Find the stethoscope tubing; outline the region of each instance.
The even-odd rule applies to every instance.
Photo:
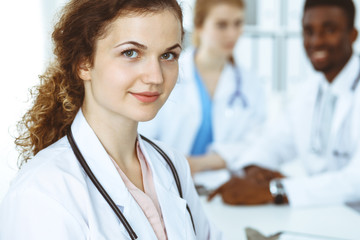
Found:
[[[242,79],[239,67],[238,67],[235,62],[233,67],[235,74],[236,87],[235,91],[229,101],[229,105],[232,106],[234,103],[236,99],[236,97],[239,97],[241,100],[243,107],[246,108],[248,107],[248,103],[245,95],[242,90]]]
[[[88,176],[94,185],[98,190],[103,197],[107,202],[114,212],[125,228],[129,235],[132,240],[134,240],[138,238],[138,237],[122,213],[111,198],[106,191],[99,182],[95,176],[86,162],[79,149],[73,137],[73,136],[72,132],[70,127],[67,133],[67,137],[71,147],[76,157]]]
[[[182,190],[179,177],[175,167],[173,164],[173,163],[165,152],[157,145],[149,139],[142,135],[140,135],[143,140],[144,140],[154,147],[158,152],[165,160],[168,164],[171,170],[175,180],[179,194],[180,197],[183,198]],[[192,225],[196,236],[196,230],[191,211],[187,203],[186,206],[186,207],[191,219]]]
[[[360,78],[360,69],[358,73],[358,74],[352,84],[350,88],[350,89],[353,95],[354,93],[357,88],[359,84]],[[319,88],[316,100],[315,107],[318,108],[322,97],[321,87],[319,85]],[[337,150],[334,150],[332,154],[338,157],[342,155],[349,157],[348,155],[342,154]],[[316,112],[318,112],[317,110]]]
[[[130,237],[133,240],[137,239],[138,237],[135,232],[122,213],[116,205],[112,199],[97,179],[86,162],[77,145],[73,137],[72,131],[70,127],[67,132],[67,138],[74,153],[79,162],[90,179],[94,185],[98,190],[103,197],[107,202],[120,221],[124,226]],[[142,139],[150,144],[165,160],[169,166],[172,173],[174,177],[175,181],[180,197],[183,198],[182,190],[179,176],[173,163],[166,153],[158,146],[153,142],[144,136],[140,135]],[[190,208],[187,203],[186,208],[189,214],[195,234],[196,232],[195,226]]]
[[[233,63],[232,66],[234,71],[235,79],[235,90],[233,94],[230,97],[228,104],[229,107],[233,107],[233,106],[235,102],[236,98],[240,98],[243,108],[245,108],[245,110],[248,106],[248,102],[246,97],[242,90],[242,79],[240,70],[239,66],[236,65],[236,63]],[[199,73],[195,62],[195,58],[197,51],[196,49],[193,54],[194,62],[194,67],[193,72],[194,70],[194,75],[195,79],[199,81],[203,81],[201,78],[200,73]]]

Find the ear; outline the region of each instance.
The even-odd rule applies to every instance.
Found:
[[[356,40],[358,36],[358,32],[357,29],[353,28],[351,31],[351,36],[350,34],[352,43],[354,43]]]
[[[86,81],[90,81],[91,79],[91,74],[90,72],[91,68],[91,64],[86,60],[82,60],[84,61],[81,61],[78,67],[78,75],[82,80]]]

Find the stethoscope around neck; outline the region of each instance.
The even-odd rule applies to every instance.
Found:
[[[350,131],[349,127],[351,115],[353,108],[354,101],[352,101],[350,108],[347,114],[345,114],[345,118],[341,124],[340,130],[336,133],[335,142],[334,140],[335,146],[339,146],[336,148],[332,150],[332,155],[338,158],[343,158],[347,159],[350,158],[351,152],[349,149],[353,146],[348,146],[351,144],[345,142],[346,133]],[[315,113],[313,119],[313,126],[310,143],[311,149],[312,152],[318,155],[323,155],[326,147],[325,147],[323,142],[319,141],[319,137],[314,135],[319,135],[314,126],[314,122],[318,122],[321,120],[318,115],[321,101],[323,94],[321,87],[319,87],[315,105]],[[360,69],[358,73],[350,88],[351,93],[354,94],[359,84],[360,78]],[[333,97],[331,100],[331,104],[333,111],[334,111],[337,98]],[[348,150],[341,149],[339,147],[340,146],[347,145]],[[332,115],[331,119],[334,117]]]
[[[92,182],[109,205],[118,218],[125,228],[129,235],[132,240],[138,239],[138,237],[125,217],[112,199],[97,179],[91,170],[86,161],[82,155],[75,141],[70,127],[67,132],[67,138],[74,153],[77,159]],[[167,155],[160,147],[150,140],[144,136],[140,135],[143,140],[147,142],[162,156],[169,166],[174,178],[180,197],[183,198],[181,186],[179,177],[175,167],[170,159]],[[187,204],[186,207],[190,217],[195,234],[196,234],[195,226],[192,215],[191,210]]]
[[[238,98],[241,102],[244,109],[245,107],[245,110],[248,106],[248,102],[247,99],[242,91],[242,80],[240,71],[239,67],[237,67],[235,63],[233,65],[235,77],[235,90],[233,94],[231,95],[228,103],[228,107],[233,107],[234,103]]]
[[[246,97],[242,90],[242,79],[240,70],[236,63],[232,63],[232,67],[234,71],[235,79],[235,90],[231,95],[227,104],[227,109],[231,109],[233,108],[236,101],[236,100],[240,100],[241,104],[244,109],[248,108],[248,102]],[[196,66],[195,62],[195,58],[197,51],[196,49],[193,56],[194,60],[194,74],[196,79],[200,81],[201,77]]]

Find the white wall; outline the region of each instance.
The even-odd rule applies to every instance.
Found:
[[[0,46],[0,69],[2,88],[1,86],[0,103],[1,114],[0,123],[0,200],[8,187],[8,183],[15,173],[17,169],[17,154],[14,148],[12,135],[14,134],[15,124],[24,112],[27,106],[28,88],[37,82],[37,75],[42,72],[44,57],[44,42],[42,28],[40,0],[22,0],[18,1],[0,1],[0,27],[1,31]]]

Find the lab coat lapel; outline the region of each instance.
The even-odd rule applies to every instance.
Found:
[[[248,122],[247,126],[252,123],[249,119],[249,113],[242,106],[238,98],[230,105],[230,101],[233,96],[236,89],[236,81],[241,81],[241,79],[237,79],[235,72],[235,66],[231,65],[230,63],[226,63],[223,69],[218,82],[213,98],[213,132],[215,141],[220,140],[228,142],[234,139],[238,139],[239,132],[246,130],[241,128],[241,126],[245,126],[244,123]],[[225,126],[236,126],[236,132],[233,127],[223,127]],[[216,113],[223,113],[221,114],[214,114]],[[244,89],[239,89],[242,91]]]
[[[344,68],[336,78],[332,84],[332,90],[338,97],[338,102],[335,110],[334,123],[333,121],[331,136],[337,136],[335,135],[340,129],[344,121],[348,116],[351,110],[352,105],[352,101],[354,101],[354,91],[351,89],[354,82],[360,73],[359,64],[360,66],[359,57],[355,55],[353,55],[347,64]]]
[[[181,239],[184,235],[185,228],[186,210],[186,201],[180,197],[178,191],[174,178],[168,165],[164,159],[152,146],[145,142],[139,137],[138,137],[142,151],[150,167],[153,174],[154,182],[165,225],[167,233],[168,239]],[[173,213],[177,213],[176,215]]]
[[[80,109],[75,118],[71,128],[73,133],[73,136],[78,147],[84,158],[97,179],[128,220],[129,222],[129,216],[137,217],[134,213],[130,213],[130,209],[134,209],[134,200],[129,192],[112,162],[109,156],[94,132],[88,124]],[[99,193],[94,195],[100,198],[93,199],[97,207],[105,206],[108,210],[113,211],[110,207]],[[115,226],[119,228],[125,237],[129,237],[127,231],[114,214],[114,220],[107,219],[107,221],[116,223],[118,222],[120,226]],[[100,219],[105,216],[104,209],[96,209]],[[95,191],[97,191],[94,186]]]
[[[185,223],[186,215],[186,201],[182,199],[174,192],[170,192],[157,181],[156,188],[159,200],[167,233],[168,239],[181,239],[184,235],[184,231],[186,231]]]
[[[72,125],[72,130],[75,141],[90,168],[98,180],[103,186],[107,193],[111,196],[115,203],[121,203],[122,206],[129,201],[130,194],[127,190],[125,185],[115,167],[108,154],[97,137],[95,133],[87,122],[80,109]]]
[[[352,93],[348,92],[350,93],[346,93],[339,96],[334,115],[334,119],[333,126],[331,129],[331,136],[334,138],[339,131],[342,126],[343,123],[347,117],[350,117],[348,115],[351,109],[350,109],[352,105]]]

